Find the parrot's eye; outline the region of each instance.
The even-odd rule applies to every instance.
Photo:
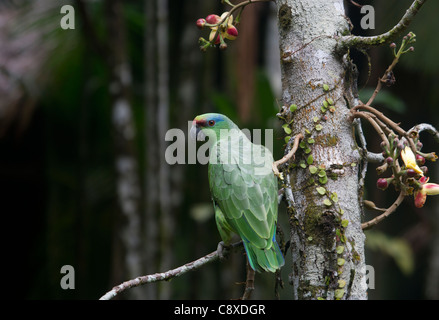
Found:
[[[209,120],[208,123],[209,126],[211,126],[215,125],[215,121],[213,120]]]

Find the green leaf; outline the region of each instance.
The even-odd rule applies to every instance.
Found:
[[[337,193],[333,192],[331,195],[331,200],[335,203],[339,202],[338,201],[338,197]]]
[[[341,258],[338,258],[337,261],[337,265],[341,266],[345,264],[345,259]]]
[[[321,195],[325,195],[326,193],[326,189],[323,187],[317,187],[316,189],[319,194]]]
[[[314,118],[313,116],[313,120],[315,123],[319,122],[320,118],[316,116]]]
[[[319,177],[325,177],[326,175],[326,171],[324,170],[320,170],[318,174]]]
[[[327,84],[323,84],[323,90],[325,91],[329,91],[329,86]]]
[[[346,281],[342,279],[340,279],[339,278],[338,283],[339,288],[341,288],[345,287],[346,283]]]
[[[344,246],[338,246],[336,249],[337,254],[342,254],[344,250]]]
[[[332,202],[327,198],[322,202],[327,206],[331,206],[332,204]]]
[[[285,143],[288,143],[291,138],[291,136],[286,136],[284,139]]]
[[[310,167],[309,165],[309,170],[311,174],[315,174],[318,170],[316,166],[311,165]]]
[[[307,162],[310,166],[313,162],[313,156],[311,155],[309,155],[306,161],[307,161]]]
[[[318,124],[315,126],[315,128],[317,131],[321,131],[323,129],[322,125]]]
[[[325,176],[326,177],[321,177],[319,178],[319,182],[322,184],[326,184],[328,182],[328,178]]]
[[[334,292],[334,297],[337,299],[341,299],[343,297],[344,293],[344,289],[336,289]]]
[[[314,144],[315,142],[316,141],[312,138],[310,138],[307,140],[308,144]]]
[[[349,222],[349,221],[345,219],[341,221],[341,223],[342,227],[346,228],[348,226]]]
[[[288,134],[288,135],[292,133],[291,129],[289,128],[288,124],[285,124],[282,126],[286,134]]]
[[[290,105],[290,110],[291,112],[295,112],[297,109],[297,105],[293,104]]]

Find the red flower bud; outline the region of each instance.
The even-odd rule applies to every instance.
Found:
[[[227,38],[230,40],[234,40],[238,35],[238,31],[235,26],[230,26],[227,30]]]
[[[417,172],[416,171],[412,169],[408,169],[407,172],[407,176],[413,178],[411,177],[415,177],[417,174]]]
[[[206,16],[206,22],[209,24],[216,24],[221,21],[221,18],[217,15],[213,14]]]
[[[386,161],[390,166],[394,161],[392,157],[391,157],[387,157],[386,160]]]
[[[383,178],[379,178],[377,181],[377,186],[378,188],[383,190],[387,189],[388,185],[388,183],[387,179]]]
[[[206,22],[206,20],[202,18],[201,18],[197,20],[196,24],[199,29],[202,29],[204,26]]]
[[[418,165],[424,165],[425,163],[425,158],[422,156],[418,154],[416,156],[416,161]]]

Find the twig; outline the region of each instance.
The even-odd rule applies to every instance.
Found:
[[[395,201],[390,207],[386,209],[384,213],[367,222],[361,224],[362,229],[364,230],[368,229],[377,224],[381,221],[386,218],[397,209],[397,208],[402,202],[405,196],[404,192],[402,191],[401,191],[398,197]]]
[[[381,128],[374,119],[376,115],[361,111],[356,111],[353,107],[352,112],[353,117],[357,118],[359,117],[368,120],[369,122],[372,126],[377,132],[380,136],[382,140],[386,143],[387,146],[391,146],[388,140],[386,135],[384,133]]]
[[[391,127],[395,132],[402,136],[407,136],[407,132],[406,132],[396,123],[387,117],[381,112],[372,107],[367,105],[362,104],[356,106],[352,108],[353,111],[357,111],[359,109],[364,109],[373,114],[380,120],[384,123]]]
[[[241,300],[246,300],[250,299],[252,293],[254,289],[254,286],[255,272],[251,267],[248,261],[248,259],[246,259],[247,263],[246,266],[247,275],[245,285],[245,289],[242,297]]]
[[[356,36],[353,35],[340,37],[343,45],[350,47],[366,47],[382,45],[390,42],[404,32],[412,21],[419,10],[422,6],[427,0],[415,0],[398,23],[389,31],[380,35],[368,37]]]
[[[272,168],[272,169],[275,175],[279,177],[280,175],[280,173],[278,167],[283,164],[285,163],[293,157],[298,148],[300,140],[303,139],[303,134],[299,133],[301,134],[296,135],[294,139],[294,143],[292,148],[287,155],[286,155],[281,159],[274,162],[273,161]]]
[[[172,279],[186,273],[197,269],[208,263],[218,260],[219,256],[217,250],[211,253],[177,268],[168,271],[163,273],[158,273],[150,275],[142,276],[136,278],[131,280],[126,281],[119,285],[115,287],[100,298],[100,300],[108,300],[112,299],[122,292],[128,289],[149,283]],[[242,245],[242,242],[238,242],[231,245],[232,249],[238,247]]]
[[[435,140],[439,142],[439,132],[435,127],[430,124],[426,123],[422,123],[417,125],[412,128],[407,132],[409,136],[412,132],[417,132],[418,134],[424,131],[426,131],[431,134],[432,134],[435,139]]]
[[[385,160],[383,155],[381,154],[383,153],[373,153],[368,151],[367,154],[367,161],[373,163],[381,163]]]

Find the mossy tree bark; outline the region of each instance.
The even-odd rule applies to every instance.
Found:
[[[292,273],[290,277],[296,299],[367,299],[364,250],[365,237],[361,229],[362,191],[359,175],[361,168],[361,149],[357,146],[349,117],[349,108],[355,105],[356,81],[355,68],[345,51],[341,53],[336,38],[349,33],[349,25],[345,16],[343,0],[277,0],[282,73],[282,97],[284,108],[280,114],[290,126],[293,136],[301,133],[305,136],[294,160],[289,161],[288,171],[294,198],[294,204],[289,207],[291,230]],[[292,104],[298,105],[296,109],[288,107]]]

